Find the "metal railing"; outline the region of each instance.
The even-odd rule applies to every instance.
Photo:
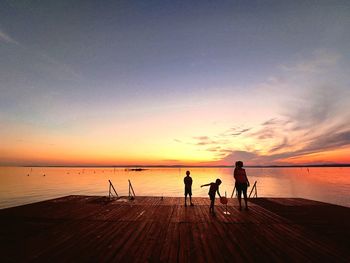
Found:
[[[254,194],[253,197],[257,198],[257,181],[255,181],[253,187],[252,187],[248,197],[250,198],[254,190]],[[237,193],[236,187],[237,186],[235,186],[232,192],[231,197],[232,199],[234,195],[235,190]]]
[[[257,198],[257,188],[256,184],[257,186],[257,182],[256,180],[252,188],[248,197],[250,198],[253,192],[254,189],[255,191],[253,197]]]
[[[109,182],[109,199],[113,198],[114,197],[119,197],[119,196],[115,188],[110,180],[108,180]],[[131,200],[135,199],[136,196],[132,185],[130,180],[128,180],[129,185],[129,189],[128,198]]]
[[[118,197],[118,195],[111,181],[109,180],[108,179],[109,183],[109,198],[116,197]],[[112,189],[114,192],[114,193],[113,195]],[[116,196],[113,196],[114,194]]]
[[[234,193],[236,189],[236,187],[235,185],[231,195],[231,198],[233,198]]]
[[[128,180],[129,184],[129,195],[128,195],[130,200],[133,200],[136,196],[130,180]]]

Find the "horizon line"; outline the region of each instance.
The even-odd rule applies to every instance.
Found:
[[[187,168],[185,167],[192,168],[232,168],[236,166],[232,165],[0,165],[0,167],[52,167],[61,168],[66,167],[77,168],[81,167],[82,168]],[[290,168],[297,167],[295,168],[302,167],[300,168],[307,167],[350,167],[350,163],[341,163],[337,164],[306,164],[284,165],[246,165],[243,167],[250,168]]]

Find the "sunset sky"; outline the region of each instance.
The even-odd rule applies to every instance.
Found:
[[[0,1],[0,165],[171,165],[178,164],[204,165],[232,164],[236,159],[252,165],[350,163],[350,1],[248,1],[49,1]]]

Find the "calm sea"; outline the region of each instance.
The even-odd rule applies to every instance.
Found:
[[[221,194],[231,196],[234,185],[234,181],[231,168],[155,168],[139,171],[133,171],[123,168],[61,168],[35,167],[31,168],[25,167],[0,167],[0,208],[10,207],[49,199],[69,195],[93,195],[108,196],[108,179],[112,181],[119,195],[128,195],[128,179],[131,180],[136,195],[165,196],[183,196],[183,180],[186,170],[190,170],[193,181],[193,196],[207,197],[208,188],[200,188],[200,185],[212,182],[219,177],[223,182],[220,188]],[[258,197],[301,197],[350,207],[350,168],[246,168],[247,174],[252,186],[257,180]]]

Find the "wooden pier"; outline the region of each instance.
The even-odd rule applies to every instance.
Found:
[[[0,248],[1,262],[153,262],[350,262],[350,208],[297,198],[257,198],[251,200],[249,211],[238,211],[237,199],[229,199],[227,210],[230,214],[224,214],[225,206],[216,201],[216,216],[209,215],[209,198],[193,198],[194,206],[184,207],[183,198],[173,197],[138,197],[132,201],[123,197],[110,201],[107,197],[87,196],[68,196],[66,197],[0,210]]]

